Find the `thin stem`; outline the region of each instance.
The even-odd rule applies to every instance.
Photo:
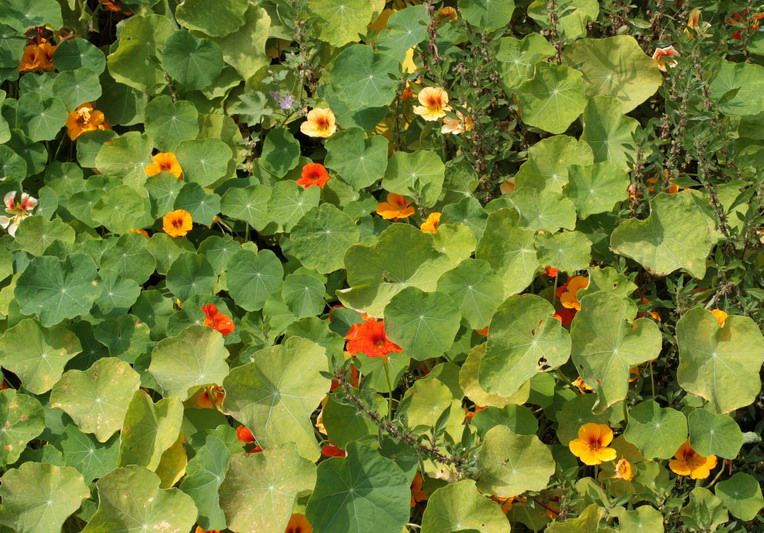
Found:
[[[723,462],[718,472],[710,484],[705,488],[709,489],[712,488],[715,484],[720,478],[724,470],[724,462]]]
[[[389,363],[386,355],[383,359],[385,374],[386,379],[388,388],[388,419],[392,422],[392,388],[390,375],[389,368]]]
[[[653,368],[652,361],[650,361],[649,364],[650,375],[651,385],[652,394],[653,400],[655,397],[655,385]]]

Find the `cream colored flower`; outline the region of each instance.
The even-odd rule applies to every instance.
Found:
[[[301,124],[300,129],[303,134],[311,137],[328,138],[336,132],[336,118],[333,112],[328,108],[315,108],[308,113],[306,121]]]

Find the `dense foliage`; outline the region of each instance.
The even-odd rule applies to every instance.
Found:
[[[672,531],[762,531],[764,398],[761,391],[764,254],[764,33],[756,3],[743,1],[492,0],[0,0],[0,191],[5,203],[0,241],[0,531],[172,532],[365,533]]]

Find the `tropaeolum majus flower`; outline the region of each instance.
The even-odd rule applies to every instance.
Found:
[[[236,435],[238,440],[246,444],[255,443],[255,438],[251,431],[247,427],[243,425],[239,425],[236,430]]]
[[[297,179],[296,183],[306,189],[312,186],[317,186],[322,189],[329,180],[329,175],[325,167],[319,163],[310,163],[303,166],[301,173],[301,178]]]
[[[312,533],[313,530],[305,515],[303,514],[296,513],[291,516],[286,528],[285,533]]]
[[[9,235],[14,236],[17,230],[19,225],[24,218],[30,216],[37,204],[37,199],[26,193],[22,193],[19,202],[16,201],[16,191],[10,191],[4,196],[5,211],[9,216],[4,215],[0,217],[0,226],[7,231]]]
[[[224,337],[232,333],[235,328],[233,321],[229,316],[219,312],[217,307],[213,304],[206,304],[201,308],[205,316],[204,325],[221,333]]]
[[[426,87],[419,92],[418,97],[421,106],[413,106],[414,113],[420,116],[427,121],[435,121],[446,116],[446,112],[452,109],[448,104],[449,99],[448,94],[445,89],[438,87]]]
[[[182,209],[178,209],[163,216],[163,228],[165,232],[173,238],[185,236],[192,228],[193,224],[190,213]]]
[[[717,459],[716,455],[702,456],[690,447],[689,439],[683,443],[675,454],[675,458],[669,462],[669,466],[672,471],[678,475],[683,476],[689,476],[693,479],[705,479],[710,475],[710,471],[717,466]]]
[[[452,118],[447,116],[443,118],[443,123],[441,127],[441,134],[451,134],[458,135],[467,131],[471,131],[474,125],[472,119],[469,115],[465,115],[457,110],[455,113],[457,118]]]
[[[714,309],[710,311],[718,321],[720,327],[723,327],[725,322],[728,315],[725,311],[718,309]]]
[[[426,492],[422,490],[423,482],[423,478],[421,474],[417,471],[410,487],[411,493],[410,508],[414,508],[417,503],[428,500],[428,496]]]
[[[161,172],[168,172],[172,174],[178,179],[182,179],[183,173],[181,166],[173,152],[161,152],[153,155],[152,162],[145,169],[146,175],[150,177],[158,174]]]
[[[83,133],[91,131],[112,129],[110,125],[106,120],[103,113],[95,109],[92,103],[86,102],[77,107],[75,111],[69,112],[66,125],[68,135],[71,140],[75,140]]]
[[[680,56],[678,52],[672,45],[664,48],[657,48],[651,58],[657,63],[660,70],[665,72],[667,67],[673,67],[677,64],[672,58]]]
[[[633,478],[633,468],[630,462],[624,458],[621,458],[617,463],[615,467],[615,473],[613,477],[616,479],[622,479],[628,481]]]
[[[399,353],[403,351],[401,347],[388,339],[385,333],[384,326],[384,320],[378,320],[372,317],[360,323],[353,324],[345,337],[348,342],[346,349],[354,356],[360,353],[364,354],[369,357],[381,357],[385,358],[389,353]]]
[[[427,219],[424,221],[420,227],[421,231],[426,232],[433,233],[437,232],[437,230],[440,224],[441,213],[437,212],[434,212],[429,214]]]
[[[583,276],[573,276],[567,280],[565,284],[558,288],[557,295],[560,301],[565,308],[574,309],[578,312],[581,308],[577,295],[579,290],[588,286],[589,281],[587,277]]]
[[[333,112],[328,108],[315,108],[308,113],[306,121],[301,124],[300,131],[304,134],[311,137],[327,138],[334,134],[337,128],[336,123],[336,118]]]
[[[378,204],[376,212],[385,219],[392,219],[407,218],[415,213],[415,209],[411,207],[411,203],[402,196],[394,193],[389,193],[387,196],[386,201]]]
[[[52,62],[53,55],[57,47],[49,42],[45,39],[40,37],[33,40],[30,44],[25,47],[19,67],[19,72],[38,71],[53,71],[55,68]]]
[[[578,431],[578,438],[570,441],[569,446],[570,451],[582,461],[585,465],[598,465],[605,461],[611,461],[615,459],[617,454],[615,449],[607,447],[613,441],[613,432],[606,424],[588,423],[580,427]]]

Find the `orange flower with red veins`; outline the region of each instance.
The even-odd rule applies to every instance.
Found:
[[[303,514],[296,513],[291,516],[286,528],[285,533],[312,533],[313,530],[305,515]]]
[[[200,393],[197,399],[197,408],[214,408],[215,405],[220,406],[225,396],[225,392],[221,386],[210,386],[209,390],[205,390]]]
[[[411,497],[410,506],[411,508],[415,507],[417,503],[428,500],[428,496],[426,492],[422,490],[423,480],[421,474],[417,471],[411,485]]]
[[[391,219],[406,218],[415,213],[415,209],[411,205],[403,196],[393,193],[389,193],[385,202],[379,203],[377,207],[376,212],[385,219]]]
[[[600,464],[604,461],[613,461],[616,457],[616,450],[607,446],[613,441],[613,432],[607,425],[594,423],[587,423],[580,427],[578,431],[578,438],[570,441],[569,446],[570,451],[582,461],[585,465],[596,465]]]
[[[651,58],[657,63],[660,70],[665,72],[667,67],[674,67],[677,62],[671,59],[680,55],[672,45],[664,48],[657,48]]]
[[[183,175],[182,169],[174,153],[170,152],[161,152],[153,155],[153,162],[145,167],[146,176],[153,176],[158,174],[161,172],[168,172],[174,175],[179,179],[182,179]]]
[[[710,311],[718,321],[720,327],[723,327],[725,322],[728,315],[727,313],[719,309],[714,309]]]
[[[239,425],[236,430],[236,435],[239,441],[249,444],[255,442],[255,438],[251,431],[244,425]]]
[[[66,125],[68,135],[71,140],[77,139],[82,133],[91,131],[112,129],[110,125],[105,119],[105,116],[101,111],[95,110],[92,103],[86,102],[77,107],[75,111],[69,112]]]
[[[306,122],[303,122],[300,127],[301,132],[306,135],[311,137],[328,138],[336,132],[336,118],[333,112],[328,108],[315,108],[308,113]]]
[[[440,223],[441,213],[437,212],[434,212],[429,214],[427,219],[425,221],[420,227],[423,232],[436,233]]]
[[[573,276],[566,281],[562,288],[565,288],[558,296],[563,306],[570,309],[580,310],[581,306],[577,296],[579,290],[588,286],[589,282],[588,278],[584,276]]]
[[[322,189],[329,180],[329,175],[326,169],[322,164],[316,163],[308,163],[302,169],[301,174],[301,178],[297,179],[296,183],[306,189],[312,186],[317,186]]]
[[[226,315],[219,312],[217,306],[208,303],[201,308],[205,315],[204,325],[213,329],[221,333],[224,337],[232,333],[235,328],[234,324],[231,318]]]
[[[579,376],[572,384],[577,387],[580,393],[584,394],[588,391],[594,390],[589,385],[585,383],[581,377]]]
[[[52,60],[53,55],[57,47],[46,40],[41,38],[39,43],[34,42],[25,47],[19,67],[19,72],[37,71],[50,71],[55,70]]]
[[[398,353],[403,352],[402,348],[387,338],[384,329],[384,320],[377,321],[375,318],[369,318],[365,322],[353,324],[345,337],[347,341],[347,351],[354,355],[362,353],[369,357],[386,357],[391,353]]]
[[[445,89],[438,87],[426,87],[419,92],[418,99],[422,105],[413,107],[414,113],[420,116],[427,121],[434,121],[446,116],[446,112],[453,110],[448,104],[449,98]]]
[[[194,533],[220,533],[220,530],[206,530],[201,527],[202,526],[197,525],[195,530]]]
[[[690,447],[689,439],[680,446],[674,457],[676,458],[669,462],[669,466],[672,471],[678,475],[683,476],[689,476],[693,479],[705,479],[710,475],[710,471],[717,466],[717,459],[716,455],[702,456]]]
[[[182,209],[178,209],[167,214],[163,218],[163,230],[173,238],[185,236],[192,228],[193,224],[191,214]]]
[[[624,458],[621,458],[617,463],[615,469],[615,473],[613,477],[616,479],[622,479],[628,481],[633,478],[633,469],[631,463]]]

